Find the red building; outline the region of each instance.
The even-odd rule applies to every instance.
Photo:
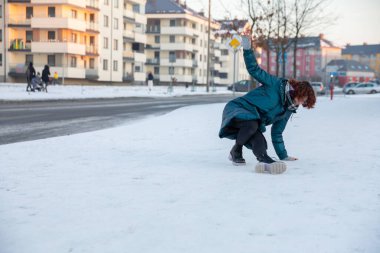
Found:
[[[327,81],[329,78],[324,70],[327,63],[332,60],[341,58],[341,54],[342,48],[335,46],[331,41],[325,40],[322,33],[320,36],[314,37],[303,37],[299,38],[296,56],[296,78],[315,81]],[[286,70],[285,77],[293,77],[293,54],[294,48],[291,44],[286,53],[285,70]],[[269,66],[269,73],[276,75],[276,54],[273,46],[270,53]],[[267,70],[267,52],[262,49],[261,59],[262,57],[261,66],[263,69]],[[282,77],[282,61],[279,64],[279,71],[278,75]]]

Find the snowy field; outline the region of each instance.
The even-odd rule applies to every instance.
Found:
[[[74,85],[52,85],[48,86],[48,93],[42,92],[26,92],[26,84],[17,83],[0,83],[0,100],[45,100],[68,99],[104,98],[125,97],[144,97],[148,96],[161,97],[189,95],[214,94],[231,94],[232,92],[228,91],[226,87],[210,87],[208,94],[205,86],[192,88],[190,85],[187,89],[185,86],[174,86],[171,92],[168,86],[154,86],[150,92],[147,86],[96,86]]]
[[[75,252],[98,253],[217,253],[351,253],[357,252],[376,253],[380,251],[380,95],[364,95],[360,96],[340,96],[331,101],[324,97],[320,98],[314,110],[300,109],[288,124],[284,136],[289,155],[298,157],[300,161],[288,162],[288,169],[282,176],[252,173],[256,161],[248,150],[244,150],[247,166],[235,167],[226,159],[233,141],[217,138],[224,104],[219,104],[185,107],[159,117],[145,119],[111,129],[75,135],[0,146],[0,253],[58,253]],[[273,157],[274,153],[271,144],[269,152]]]

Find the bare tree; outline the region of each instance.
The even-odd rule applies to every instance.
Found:
[[[293,78],[297,78],[297,60],[296,62],[297,49],[300,36],[314,29],[323,27],[327,24],[332,22],[335,18],[330,14],[326,13],[327,5],[329,0],[294,0],[293,4],[293,8],[294,12],[292,25],[294,34],[293,45]]]

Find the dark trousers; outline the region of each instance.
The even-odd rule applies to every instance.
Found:
[[[248,121],[237,121],[233,123],[234,127],[238,129],[238,132],[236,140],[236,144],[240,146],[247,144],[252,147],[253,152],[255,155],[257,157],[263,154],[266,154],[267,147],[267,143],[265,138],[261,131],[259,129],[259,122],[255,120],[250,120]]]

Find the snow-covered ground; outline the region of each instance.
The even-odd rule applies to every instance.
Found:
[[[149,96],[160,97],[175,96],[209,94],[231,94],[232,92],[228,91],[226,87],[210,87],[208,93],[206,91],[206,87],[202,86],[194,87],[190,86],[187,88],[184,86],[174,86],[171,91],[168,86],[154,86],[150,92],[147,86],[97,86],[75,85],[52,85],[48,86],[48,93],[42,92],[26,92],[26,84],[16,83],[0,83],[0,100],[45,100],[68,99],[104,98],[125,97],[144,97]]]
[[[312,110],[301,109],[288,124],[284,136],[289,154],[298,157],[300,161],[288,162],[288,170],[282,175],[257,174],[252,172],[256,162],[251,152],[244,150],[247,166],[235,167],[226,159],[233,141],[217,138],[224,104],[219,104],[185,107],[159,117],[145,119],[115,128],[82,134],[0,146],[0,253],[61,253],[65,252],[114,253],[132,252],[183,253],[219,252],[258,253],[352,253],[356,252],[379,253],[380,246],[380,95],[375,95],[336,97],[332,102],[325,97],[318,99],[317,107]],[[275,155],[270,144],[269,154]]]

